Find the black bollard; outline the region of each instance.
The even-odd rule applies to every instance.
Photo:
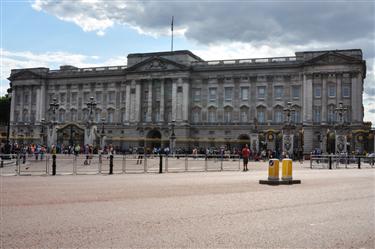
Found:
[[[331,171],[332,167],[332,156],[329,156],[329,168]]]
[[[52,175],[56,175],[56,155],[52,155]]]
[[[113,174],[113,155],[110,155],[110,160],[109,169],[109,173],[110,175]]]
[[[163,162],[162,157],[163,159],[162,154],[160,154],[159,157],[160,158],[159,165],[159,173],[162,173]]]
[[[358,156],[358,169],[361,169],[361,157]]]

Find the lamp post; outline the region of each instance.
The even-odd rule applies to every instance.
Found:
[[[344,113],[346,113],[347,109],[348,108],[344,107],[342,102],[339,102],[339,107],[335,108],[335,112],[338,116],[338,122],[336,122],[335,127],[335,133],[336,137],[335,142],[335,152],[336,154],[340,153],[346,153],[347,151],[346,146],[347,148],[347,135],[346,135],[344,118],[343,117]]]
[[[174,130],[175,124],[175,120],[172,120],[171,125],[170,123],[171,129],[170,142],[171,148],[171,152],[173,156],[175,153],[175,144],[176,136]]]
[[[93,121],[93,110],[97,105],[97,104],[94,99],[95,98],[91,96],[90,98],[90,102],[87,103],[87,106],[89,110],[89,115],[88,119],[91,124]]]
[[[53,99],[52,103],[49,104],[52,111],[52,122],[50,123],[51,127],[50,137],[48,143],[49,143],[48,146],[50,146],[54,143],[56,143],[56,135],[55,126],[57,122],[56,121],[56,111],[59,107],[60,106],[56,98],[53,98]]]
[[[295,128],[296,127],[292,124],[291,115],[291,114],[295,112],[295,109],[291,107],[292,103],[288,101],[286,109],[285,107],[284,110],[284,112],[286,116],[286,118],[283,129],[283,142],[282,151],[288,153],[288,155],[292,155],[293,153],[293,144],[294,136],[291,131],[291,130]]]
[[[49,104],[51,109],[52,109],[52,113],[53,115],[52,120],[55,124],[56,120],[56,111],[59,107],[59,103],[57,103],[57,99],[55,98],[53,98],[53,102]]]
[[[102,123],[101,136],[101,145],[102,149],[104,149],[105,141],[104,142],[105,132],[104,128],[105,122],[106,119],[104,118],[101,119]]]

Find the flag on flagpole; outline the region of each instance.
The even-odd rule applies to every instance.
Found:
[[[171,31],[173,31],[173,28],[174,16],[172,16],[171,27]]]

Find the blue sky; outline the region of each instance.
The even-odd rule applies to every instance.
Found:
[[[293,56],[295,51],[337,49],[362,48],[367,65],[364,94],[365,120],[375,122],[375,46],[375,6],[374,1],[322,1],[314,0],[304,1],[286,0],[260,1],[245,0],[227,1],[223,0],[183,1],[161,0],[157,1],[83,0],[40,0],[20,1],[2,0],[1,5],[1,78],[0,95],[4,94],[9,85],[7,79],[12,68],[47,67],[54,69],[66,63],[80,67],[110,65],[126,65],[126,55],[130,53],[164,51],[170,50],[170,28],[171,16],[175,15],[174,24],[175,29],[174,50],[187,49],[206,60],[217,59],[248,58],[284,56]]]

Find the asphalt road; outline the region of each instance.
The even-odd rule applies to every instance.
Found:
[[[1,219],[0,230],[1,248],[141,248],[174,248],[178,247],[215,248],[375,248],[375,211],[374,207],[375,185],[375,169],[311,170],[307,168],[295,169],[294,178],[302,180],[302,185],[274,186],[260,185],[258,181],[267,177],[266,169],[246,172],[214,172],[151,174],[105,175],[32,176],[0,177],[1,197]]]

